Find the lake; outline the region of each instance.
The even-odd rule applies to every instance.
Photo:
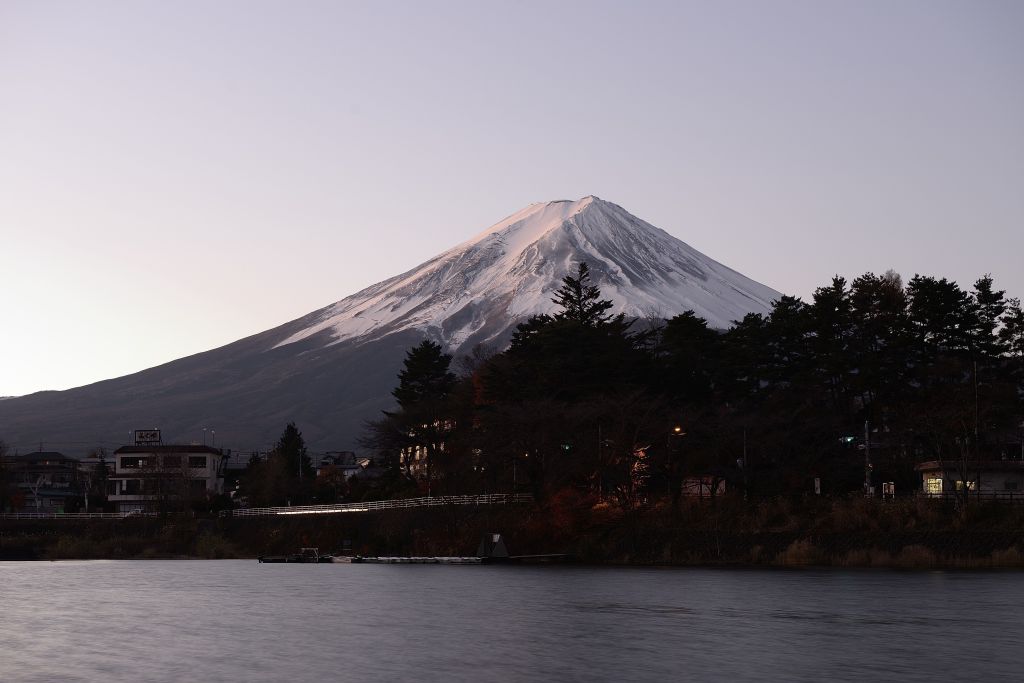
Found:
[[[1024,634],[1024,573],[764,570],[325,564],[320,565],[264,564],[250,561],[123,561],[28,563],[0,562],[0,681],[315,681],[328,680],[503,681],[765,681],[885,681],[1022,680],[1021,639]]]

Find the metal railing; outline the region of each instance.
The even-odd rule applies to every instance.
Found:
[[[940,493],[924,492],[919,491],[915,493],[915,497],[926,499],[943,500],[953,501],[958,499],[970,501],[995,501],[1015,503],[1024,503],[1024,492],[1018,491],[970,491],[966,495],[962,492],[945,491]]]
[[[482,495],[440,496],[325,505],[317,505],[278,507],[246,508],[222,511],[219,515],[226,517],[320,514],[351,513],[360,513],[384,510],[455,505],[524,504],[533,503],[532,494],[487,494]]]
[[[72,513],[48,512],[10,512],[8,513],[0,513],[0,519],[29,520],[42,520],[61,519],[65,520],[86,519],[122,519],[131,517],[148,516],[156,516],[158,513],[134,512],[118,512]]]

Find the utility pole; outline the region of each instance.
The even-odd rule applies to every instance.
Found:
[[[974,398],[975,406],[974,404],[975,421],[974,430],[976,449],[977,447],[979,432],[979,399],[978,380],[977,361],[973,362]]]
[[[981,491],[981,457],[979,434],[979,400],[978,377],[977,360],[973,361],[974,401],[974,408],[975,416],[974,432],[975,440],[974,445],[977,468],[975,475],[975,484],[979,499]]]
[[[742,455],[744,483],[744,501],[748,501],[748,490],[749,486],[748,471],[747,444],[747,431],[745,426],[742,431],[742,446],[743,450]]]
[[[870,457],[870,432],[869,421],[866,420],[864,427],[864,440],[865,462],[865,477],[864,488],[865,496],[871,496],[871,475],[872,467]]]

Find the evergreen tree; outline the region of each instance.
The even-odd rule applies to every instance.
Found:
[[[451,356],[444,353],[439,344],[426,340],[408,351],[399,376],[399,386],[392,392],[401,409],[394,413],[385,413],[385,418],[378,426],[378,433],[385,432],[390,433],[392,442],[405,441],[400,449],[409,457],[418,451],[425,459],[427,495],[431,495],[435,470],[443,453],[451,456],[450,447],[446,449],[446,442],[450,443],[453,431],[457,426],[449,399],[457,383],[457,378],[450,371]]]
[[[402,408],[409,409],[425,402],[443,401],[451,392],[457,379],[449,370],[452,357],[443,353],[441,346],[437,343],[426,340],[408,351],[399,375],[399,385],[391,392]]]
[[[787,381],[795,375],[801,375],[808,370],[810,352],[809,343],[810,322],[807,305],[797,297],[783,296],[773,303],[773,309],[767,321],[771,369],[770,376],[774,382]]]
[[[306,479],[311,480],[315,471],[312,465],[302,434],[297,428],[294,422],[289,422],[278,441],[272,450],[271,456],[280,458],[283,462],[284,466],[289,478]]]
[[[690,310],[667,321],[661,333],[657,351],[667,370],[662,376],[667,385],[664,389],[666,393],[690,401],[710,399],[713,388],[713,379],[719,367],[722,343],[720,334],[708,328],[707,322]]]
[[[988,359],[995,359],[1004,352],[1005,346],[998,332],[1002,317],[1007,310],[1007,302],[1004,290],[994,290],[993,285],[993,279],[989,273],[975,281],[972,296],[975,328],[972,332],[972,346],[979,358]]]
[[[1002,318],[1002,326],[999,331],[999,338],[1007,354],[1019,360],[1024,358],[1024,312],[1018,299],[1008,299],[1005,312]]]
[[[911,333],[907,310],[907,298],[900,275],[891,270],[880,276],[869,272],[855,279],[851,285],[850,301],[853,324],[849,362],[852,390],[862,410],[860,420],[881,418],[881,411],[875,411],[876,400],[886,403],[896,403],[906,388],[910,367]]]
[[[767,382],[768,364],[768,346],[767,319],[760,313],[748,313],[723,335],[723,357],[716,383],[722,390],[725,397],[729,399],[748,399],[760,395]]]
[[[978,328],[970,295],[954,282],[944,278],[939,279],[928,276],[915,275],[908,284],[907,289],[909,300],[909,320],[925,353],[932,358],[941,353],[953,353],[970,351],[973,332]]]
[[[607,313],[614,305],[611,301],[601,299],[600,288],[590,283],[590,271],[587,262],[581,262],[578,266],[576,277],[568,275],[563,278],[563,284],[556,292],[552,302],[562,307],[561,311],[555,314],[554,320],[571,320],[588,327],[598,327],[616,320],[621,323],[624,319],[624,314],[613,316]]]
[[[851,294],[845,279],[837,275],[830,286],[818,288],[814,293],[810,313],[813,332],[812,349],[815,370],[828,392],[834,408],[847,414],[850,410],[849,395],[849,380],[852,370],[850,360],[853,326]]]

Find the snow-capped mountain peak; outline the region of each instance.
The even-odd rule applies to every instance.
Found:
[[[454,349],[470,344],[500,342],[517,323],[531,315],[553,311],[552,296],[566,274],[574,273],[579,261],[588,261],[593,278],[605,297],[615,302],[615,312],[625,312],[629,316],[670,316],[692,309],[714,327],[725,328],[748,312],[765,312],[780,294],[716,262],[667,233],[639,219],[617,205],[590,195],[575,201],[565,200],[532,204],[412,270],[372,286],[308,316],[309,324],[276,344],[280,347],[326,332],[325,342],[331,344],[351,339],[367,340],[414,328]]]

